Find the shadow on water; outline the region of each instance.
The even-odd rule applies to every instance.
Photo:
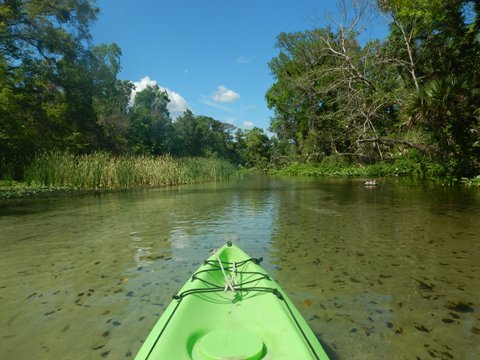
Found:
[[[337,354],[335,350],[330,346],[321,340],[317,334],[315,334],[323,349],[324,349],[328,356],[330,360],[340,360],[340,358]]]

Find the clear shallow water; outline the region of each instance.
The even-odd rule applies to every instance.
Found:
[[[212,249],[230,240],[236,243],[253,256],[264,256],[264,266],[288,293],[334,359],[479,359],[480,352],[480,191],[476,189],[455,189],[388,181],[375,188],[365,188],[361,181],[272,178],[257,176],[222,184],[213,184],[65,199],[25,201],[0,205],[0,359],[23,359],[126,359],[134,357],[141,344],[171,298]]]

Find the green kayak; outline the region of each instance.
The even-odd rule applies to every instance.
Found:
[[[152,359],[163,360],[239,360],[276,359],[305,360],[309,359],[328,360],[327,356],[314,334],[293,304],[283,291],[259,264],[261,259],[252,258],[235,245],[229,243],[216,250],[213,254],[193,275],[174,298],[148,336],[137,355],[136,360]]]

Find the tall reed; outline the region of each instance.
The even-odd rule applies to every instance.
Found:
[[[25,169],[25,179],[29,185],[34,185],[50,187],[62,187],[82,189],[122,189],[145,186],[158,186],[215,181],[229,178],[235,174],[236,170],[234,166],[225,160],[209,158],[175,158],[169,155],[165,155],[157,157],[149,156],[135,156],[125,155],[116,157],[104,152],[98,152],[87,155],[77,155],[61,152],[47,152],[37,156],[31,164]]]

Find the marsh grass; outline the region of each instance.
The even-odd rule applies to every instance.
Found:
[[[57,187],[94,190],[105,189],[123,189],[139,187],[173,185],[214,181],[226,179],[234,175],[236,171],[235,167],[227,161],[213,158],[177,158],[167,155],[157,157],[149,156],[113,156],[104,152],[99,152],[87,155],[77,155],[59,152],[48,152],[37,156],[34,160],[25,170],[25,181],[31,186]]]

